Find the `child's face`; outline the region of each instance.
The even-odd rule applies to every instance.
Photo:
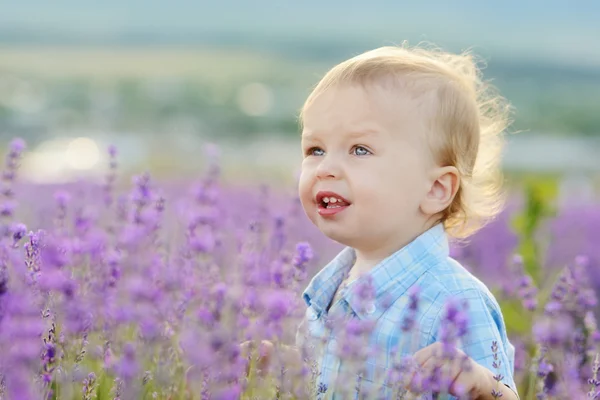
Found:
[[[327,236],[345,245],[366,251],[401,243],[423,227],[426,216],[420,210],[421,203],[431,187],[431,170],[435,165],[425,139],[427,132],[424,125],[426,120],[420,107],[409,95],[392,93],[384,88],[371,87],[367,90],[357,85],[346,85],[329,89],[319,96],[305,109],[302,147],[304,156],[299,186],[299,193],[304,210],[313,223]]]

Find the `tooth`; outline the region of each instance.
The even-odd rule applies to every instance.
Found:
[[[330,201],[329,197],[324,197],[322,201],[325,203],[329,203]]]
[[[338,200],[335,198],[330,198],[329,201],[330,203],[335,204]]]

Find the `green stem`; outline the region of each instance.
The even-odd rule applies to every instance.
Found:
[[[536,383],[538,370],[536,365],[539,365],[539,356],[540,352],[538,347],[536,354],[534,360],[533,358],[532,364],[529,370],[529,377],[527,391],[526,400],[536,400]]]

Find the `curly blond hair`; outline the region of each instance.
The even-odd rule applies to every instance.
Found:
[[[405,43],[400,46],[386,46],[369,51],[342,62],[329,70],[312,91],[300,111],[300,124],[305,109],[322,93],[330,87],[348,83],[365,85],[391,82],[411,91],[415,96],[434,104],[427,117],[430,134],[426,139],[438,163],[442,166],[455,166],[460,174],[460,184],[456,195],[448,208],[441,213],[440,218],[449,234],[457,239],[463,239],[474,233],[497,215],[504,207],[503,177],[500,164],[504,143],[503,134],[510,123],[511,107],[489,82],[484,81],[475,56],[468,51],[458,54],[451,53],[429,46],[410,47]]]

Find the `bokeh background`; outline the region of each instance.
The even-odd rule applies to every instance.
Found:
[[[66,247],[96,249],[96,236],[79,233],[96,223],[100,239],[113,236],[111,225],[122,226],[119,246],[143,246],[142,235],[136,238],[137,214],[127,215],[152,197],[158,218],[166,208],[162,236],[191,254],[215,257],[214,277],[223,274],[225,281],[237,282],[238,275],[279,278],[286,250],[302,240],[312,244],[315,255],[306,273],[308,279],[341,248],[323,237],[304,216],[294,191],[301,158],[297,114],[306,96],[322,75],[337,62],[382,45],[432,43],[452,52],[469,49],[485,61],[484,76],[495,84],[514,106],[514,123],[508,134],[503,163],[510,195],[506,210],[462,247],[453,243],[452,255],[488,284],[500,300],[509,335],[517,350],[515,373],[521,393],[535,393],[528,377],[530,356],[535,354],[534,322],[541,313],[560,270],[580,255],[590,274],[589,284],[600,297],[600,44],[600,2],[588,0],[573,2],[550,0],[458,1],[254,0],[192,1],[118,0],[0,0],[0,150],[9,155],[0,192],[0,217],[10,220],[17,203],[15,218],[32,230],[48,228],[62,239],[62,221],[72,218],[74,227]],[[212,291],[203,262],[169,263],[164,264],[175,285],[172,303],[160,303],[178,311],[176,299],[185,292],[182,287]],[[276,263],[269,274],[262,259],[249,257],[241,275],[230,261],[240,255],[237,243],[246,239],[260,236]],[[18,202],[12,200],[13,162],[20,151],[7,149],[12,138],[21,136],[27,143],[15,191]],[[108,146],[118,147],[118,192],[131,194],[105,204],[104,195],[113,193]],[[521,303],[532,285],[539,288],[540,308],[532,315]],[[132,270],[149,279],[148,267],[133,251]],[[104,388],[112,387],[111,375],[97,367]],[[81,304],[96,304],[96,294],[83,292]],[[147,171],[152,174],[152,191],[144,178],[130,179]],[[142,253],[150,259],[161,251],[149,245]],[[221,174],[216,180],[213,157],[219,153]],[[515,253],[523,257],[523,271],[512,265]],[[295,335],[295,323],[286,323],[286,334]],[[197,329],[193,336],[195,346],[197,334],[212,335],[205,329]],[[66,206],[64,187],[74,200]],[[103,262],[92,273],[102,277]],[[600,319],[600,306],[590,304]],[[110,185],[101,186],[108,175]]]
[[[300,162],[297,112],[312,85],[335,63],[376,46],[428,41],[449,50],[471,49],[486,61],[484,73],[514,105],[516,112],[503,165],[511,177],[551,176],[558,181],[558,194],[575,194],[578,199],[594,196],[600,170],[600,24],[599,2],[528,1],[481,2],[476,0],[411,2],[399,1],[277,1],[255,0],[198,1],[108,0],[101,2],[66,0],[0,0],[0,133],[3,147],[16,135],[28,141],[29,149],[23,163],[23,178],[40,183],[64,182],[79,178],[101,178],[107,166],[105,150],[109,143],[118,146],[122,173],[149,171],[158,178],[192,178],[200,174],[204,165],[202,148],[207,142],[220,145],[225,179],[292,183]]]

